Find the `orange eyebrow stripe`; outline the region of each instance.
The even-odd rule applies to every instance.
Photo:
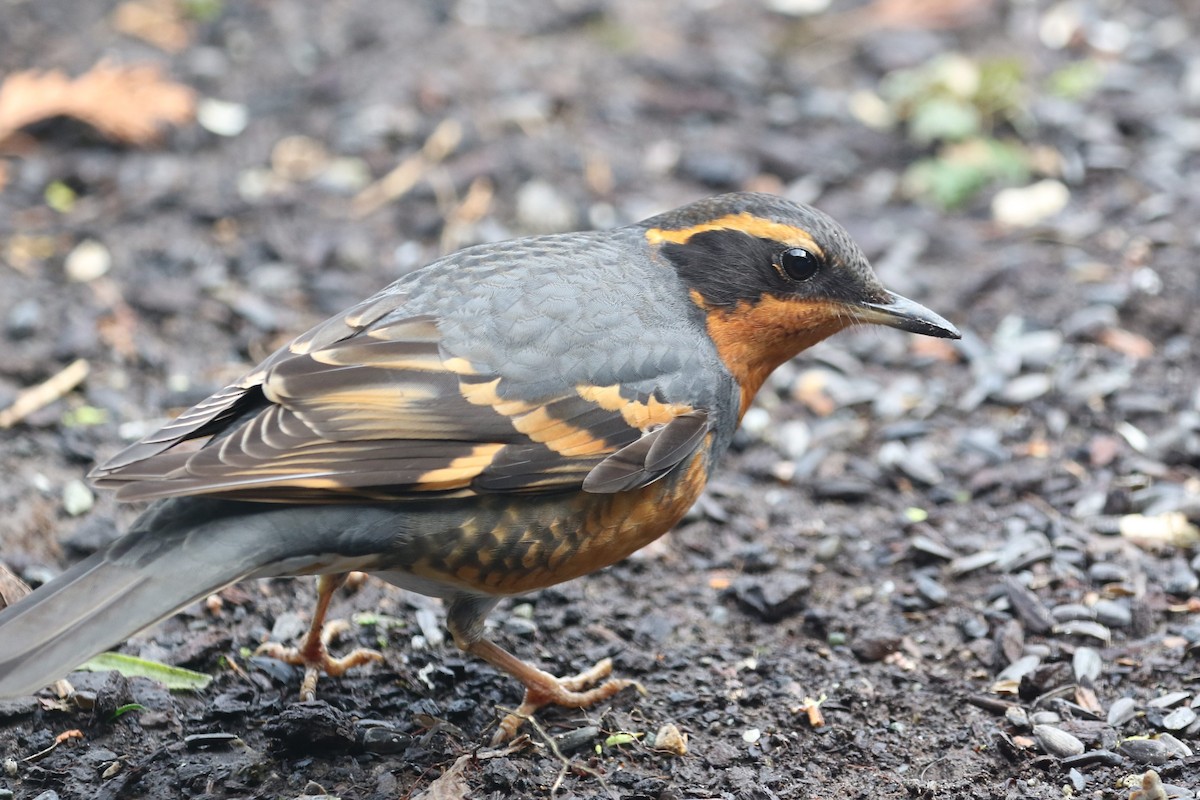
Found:
[[[650,244],[661,244],[665,243],[684,244],[693,236],[706,231],[719,230],[736,230],[758,238],[763,238],[809,249],[819,257],[823,257],[824,253],[816,244],[809,232],[805,229],[755,216],[747,212],[736,213],[686,228],[671,230],[656,228],[649,229],[644,235]]]

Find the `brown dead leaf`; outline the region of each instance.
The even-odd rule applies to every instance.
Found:
[[[464,775],[467,765],[472,761],[472,755],[461,755],[447,770],[432,782],[426,790],[417,796],[417,800],[464,800],[469,796],[470,788],[465,779]]]
[[[111,23],[114,29],[121,33],[146,42],[168,53],[179,53],[189,45],[190,35],[186,17],[179,3],[174,0],[129,0],[116,8],[111,17]]]
[[[164,79],[157,65],[120,66],[101,61],[88,72],[72,80],[60,71],[24,71],[11,74],[0,85],[0,143],[25,126],[57,116],[68,116],[85,122],[107,137],[134,145],[148,144],[156,140],[164,126],[180,126],[194,118],[195,96],[191,88]]]
[[[28,585],[0,563],[0,609],[10,606],[23,597],[30,593],[31,589]]]

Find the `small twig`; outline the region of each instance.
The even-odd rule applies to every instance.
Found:
[[[545,743],[553,755],[560,763],[560,770],[548,793],[553,797],[561,786],[562,782],[572,769],[578,770],[595,778],[610,797],[618,797],[604,779],[603,775],[596,770],[581,763],[569,759],[562,753],[553,737],[531,715],[521,714],[514,710],[501,707],[497,707],[499,711],[505,714],[515,716],[529,724]]]
[[[438,125],[425,142],[421,151],[407,158],[380,179],[363,189],[353,200],[353,213],[359,217],[366,216],[405,195],[425,177],[429,169],[444,160],[458,147],[463,135],[461,124],[454,119],[447,119]]]
[[[68,740],[85,738],[81,730],[75,729],[70,729],[58,735],[50,746],[21,760],[26,763],[33,763],[42,759],[51,754],[59,745]]]
[[[226,653],[224,657],[225,664],[229,670],[250,686],[255,686],[253,681],[232,655]]]
[[[43,382],[21,391],[9,407],[0,412],[0,429],[7,429],[41,409],[60,399],[82,383],[89,373],[89,363],[83,359],[78,359]]]

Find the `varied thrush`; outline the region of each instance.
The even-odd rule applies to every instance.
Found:
[[[756,393],[771,371],[800,351],[855,323],[872,323],[935,337],[958,338],[956,327],[927,309],[884,289],[856,244],[836,222],[815,209],[765,194],[737,193],[711,198],[614,230],[534,237],[472,247],[437,260],[290,342],[245,376],[96,468],[91,476],[123,500],[153,501],[122,538],[0,613],[0,697],[30,693],[152,623],[237,580],[270,576],[320,575],[319,602],[309,635],[299,650],[269,650],[308,667],[303,692],[311,697],[319,670],[332,674],[380,656],[361,649],[340,660],[328,656],[323,628],[328,599],[351,570],[365,570],[401,587],[446,600],[449,630],[458,646],[517,678],[525,687],[524,704],[501,723],[496,739],[512,737],[524,716],[547,704],[586,708],[631,684],[611,679],[608,659],[575,678],[559,679],[518,659],[485,637],[484,620],[499,599],[560,583],[614,563],[667,532],[697,499]]]

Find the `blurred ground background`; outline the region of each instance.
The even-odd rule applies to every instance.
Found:
[[[178,0],[85,3],[2,0],[0,13],[0,381],[0,562],[34,584],[110,540],[131,515],[81,481],[90,465],[230,380],[291,336],[451,248],[528,233],[619,225],[718,191],[755,188],[814,203],[848,225],[888,285],[951,318],[966,334],[956,345],[881,331],[851,331],[777,372],[707,497],[676,532],[604,573],[504,605],[493,617],[500,642],[564,674],[606,655],[647,688],[584,714],[550,710],[522,748],[481,752],[500,707],[518,702],[514,684],[438,641],[439,606],[372,582],[335,602],[360,644],[384,646],[386,664],[320,685],[324,706],[293,706],[296,674],[245,654],[266,636],[297,637],[309,616],[312,586],[287,580],[237,587],[129,642],[125,651],[216,675],[206,690],[171,694],[151,682],[82,675],[72,681],[96,707],[43,697],[0,702],[0,797],[391,797],[882,798],[1128,798],[1195,797],[1198,777],[1200,376],[1200,270],[1200,7],[1190,0],[880,0],[867,4],[813,0],[338,2]],[[655,735],[669,723],[689,737],[686,756],[667,753]],[[83,734],[44,752],[67,730]]]

